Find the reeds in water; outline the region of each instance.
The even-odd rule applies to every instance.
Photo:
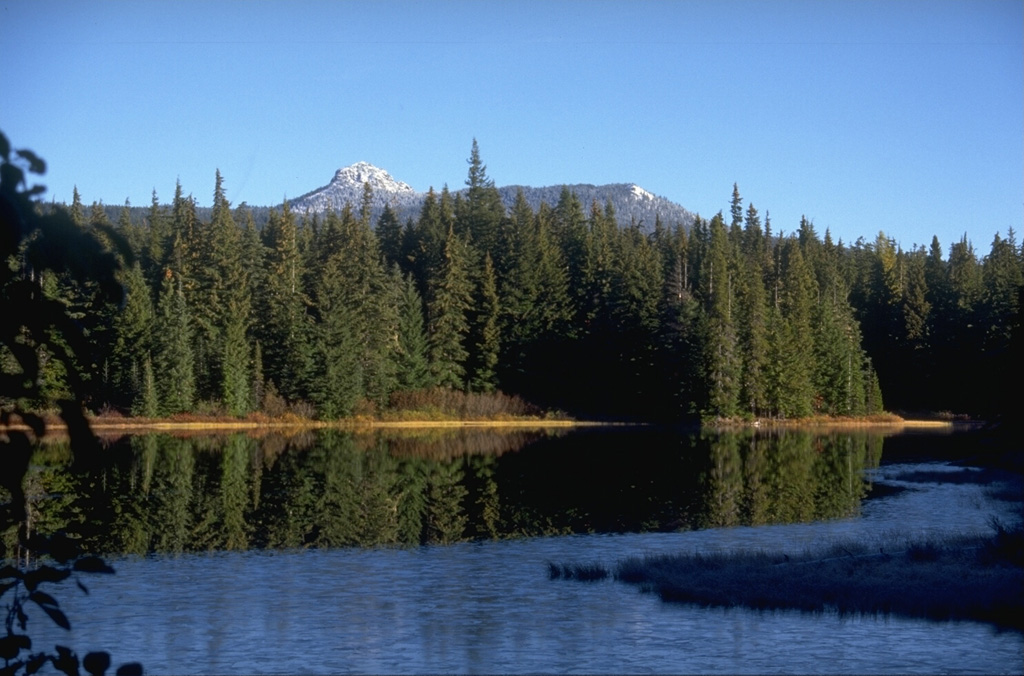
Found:
[[[561,565],[549,562],[548,565],[550,579],[560,579],[584,581],[597,581],[607,579],[610,574],[606,568],[599,563],[581,564],[571,563]]]
[[[872,614],[888,613],[934,619],[978,620],[1024,632],[1024,527],[1008,529],[995,521],[993,536],[962,536],[916,540],[894,535],[871,542],[837,542],[829,547],[794,555],[757,551],[652,556],[627,559],[615,568],[615,579],[658,593],[663,599],[712,606],[742,606],[757,609],[797,609],[806,611]]]

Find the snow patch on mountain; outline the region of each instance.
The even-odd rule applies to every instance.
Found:
[[[631,185],[631,190],[634,196],[638,198],[647,199],[655,199],[655,195],[634,184]]]

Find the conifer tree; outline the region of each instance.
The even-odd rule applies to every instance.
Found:
[[[481,392],[493,392],[497,386],[497,373],[500,345],[500,330],[499,326],[500,308],[494,267],[489,253],[485,253],[483,269],[477,286],[476,299],[470,330],[469,341],[474,348],[469,355],[469,380],[470,390]]]
[[[139,225],[132,221],[131,214],[131,203],[127,198],[119,213],[117,224],[117,231],[127,242],[132,255],[136,258],[140,257],[145,248],[147,234]]]
[[[468,351],[465,344],[469,329],[467,314],[472,305],[472,287],[467,266],[468,247],[453,229],[449,229],[445,244],[442,266],[430,284],[430,300],[428,304],[428,336],[430,347],[430,360],[433,379],[439,386],[462,390],[465,386],[465,363],[468,356]]]
[[[403,231],[396,215],[389,204],[386,204],[376,226],[376,234],[382,255],[387,266],[397,264],[401,267],[403,272],[408,272],[411,268],[408,261],[403,254]]]
[[[739,392],[740,365],[733,314],[733,282],[729,261],[729,242],[723,219],[720,212],[709,223],[708,259],[701,269],[703,280],[702,287],[707,317],[704,358],[708,392],[705,414],[714,417],[731,417],[735,415]]]
[[[578,307],[579,315],[585,324],[591,326],[591,334],[609,331],[611,318],[607,305],[610,299],[613,270],[614,247],[617,238],[618,226],[610,203],[604,211],[595,201],[591,206],[589,229],[585,242],[585,255],[582,274],[582,291]]]
[[[500,195],[492,180],[487,176],[486,167],[481,161],[477,140],[473,138],[471,154],[468,160],[469,168],[466,183],[467,187],[466,198],[456,213],[458,223],[456,231],[461,234],[468,234],[470,243],[482,254],[490,253],[493,257],[497,254],[502,220],[505,212]]]
[[[231,415],[239,416],[251,411],[255,404],[250,400],[251,384],[251,376],[249,372],[251,355],[247,335],[247,309],[236,306],[227,310],[228,314],[223,330],[223,343],[221,378],[221,397],[227,412]]]
[[[776,245],[780,271],[777,293],[778,302],[770,306],[768,326],[769,350],[768,368],[769,406],[778,415],[786,418],[809,416],[813,411],[814,388],[813,377],[815,367],[811,321],[811,301],[814,285],[810,272],[804,263],[799,243],[795,238],[790,237]]]
[[[155,188],[152,192],[151,204],[145,220],[146,228],[146,238],[141,257],[143,268],[147,278],[151,280],[159,279],[163,271],[170,263],[170,247],[172,240],[171,226],[165,209],[160,205],[157,193]]]
[[[870,358],[865,361],[865,401],[864,410],[867,415],[871,415],[879,413],[884,410],[884,404],[880,385],[877,374],[872,366]]]
[[[249,268],[243,264],[242,231],[234,221],[224,190],[222,175],[217,171],[210,226],[204,228],[205,244],[200,259],[202,263],[201,283],[204,302],[197,304],[197,324],[206,361],[204,367],[208,372],[208,394],[221,399],[230,415],[241,415],[250,410],[249,392],[250,386],[249,370],[250,350],[248,339],[252,295],[249,282]]]
[[[402,284],[399,310],[397,364],[398,388],[406,390],[421,389],[432,384],[428,358],[428,346],[423,317],[423,303],[411,275],[402,275],[401,279]],[[392,274],[401,275],[396,266]]]
[[[615,333],[616,355],[623,382],[619,394],[634,415],[642,415],[652,406],[656,388],[654,384],[660,375],[655,372],[660,300],[663,282],[660,254],[640,230],[633,227],[616,232],[616,251],[613,261],[610,301],[610,313]]]
[[[1004,240],[997,232],[992,243],[989,255],[984,259],[981,272],[984,287],[981,297],[982,311],[980,312],[985,333],[984,342],[986,352],[999,353],[1009,349],[1014,319],[1020,311],[1018,303],[1020,287],[1024,284],[1024,271],[1015,241],[1015,235],[1012,227],[1008,232],[1008,237]]]
[[[586,324],[586,320],[584,308],[587,304],[587,286],[585,278],[585,270],[587,257],[588,233],[586,221],[581,204],[576,194],[563,186],[554,214],[552,233],[566,265],[567,284],[573,312],[568,331],[577,336]]]
[[[124,307],[114,317],[112,329],[114,340],[111,352],[112,360],[112,383],[115,402],[133,407],[143,391],[143,362],[149,359],[151,348],[151,333],[155,318],[153,305],[148,285],[143,275],[140,263],[136,263],[121,272],[121,278],[125,291]]]
[[[771,417],[783,418],[788,416],[792,408],[789,404],[789,382],[787,369],[792,356],[786,344],[789,336],[779,305],[771,302],[768,306],[766,326],[766,333],[768,348],[768,354],[764,369],[767,411]]]
[[[730,211],[731,217],[729,231],[729,239],[733,246],[739,246],[742,241],[743,235],[743,224],[744,224],[742,200],[738,188],[738,184],[734,183],[731,202]]]
[[[373,198],[373,192],[369,182],[364,182],[363,187],[362,198],[360,208],[360,224],[366,229],[371,228],[371,218]]]
[[[813,379],[819,409],[832,415],[857,415],[863,413],[863,358],[859,328],[847,299],[849,292],[841,270],[842,260],[842,247],[835,246],[827,229],[824,244],[817,249],[818,268],[816,276],[819,281],[818,302],[812,306],[812,320],[815,363]]]
[[[266,315],[263,319],[259,338],[263,349],[264,368],[268,378],[282,395],[293,401],[304,398],[312,364],[310,339],[310,326],[307,311],[309,301],[303,285],[304,269],[298,242],[298,234],[293,214],[286,202],[281,213],[272,210],[264,235],[267,248]]]
[[[73,188],[72,203],[70,207],[70,213],[72,221],[75,225],[83,226],[87,223],[82,201],[76,185]]]
[[[364,330],[360,338],[364,344],[363,357],[364,385],[367,398],[379,405],[384,405],[392,392],[397,386],[397,355],[399,347],[396,339],[399,321],[399,301],[401,294],[400,279],[389,274],[383,263],[375,238],[369,229],[363,229],[363,261],[367,276],[368,292],[366,298],[367,304],[360,313]]]
[[[139,377],[140,383],[138,395],[133,399],[130,409],[130,414],[137,417],[156,418],[160,412],[160,404],[151,357],[147,353],[143,358],[141,372]]]
[[[814,283],[810,288],[812,295],[812,303],[819,302],[819,290],[827,285],[827,280],[823,278],[825,267],[823,261],[823,245],[814,228],[813,223],[804,216],[802,216],[797,236],[801,250],[801,255]]]
[[[996,233],[989,254],[983,261],[982,276],[984,287],[978,317],[981,332],[982,354],[978,355],[980,373],[998,374],[990,384],[981,379],[977,387],[978,396],[987,412],[994,415],[1016,411],[1010,402],[1015,401],[997,383],[1008,382],[1005,374],[1019,373],[1021,355],[1015,355],[1014,332],[1021,332],[1021,302],[1024,298],[1024,271],[1016,244],[1014,231],[1011,227],[1005,240]],[[1019,390],[1019,383],[1010,381],[1009,388]]]
[[[361,394],[382,405],[396,385],[396,343],[394,339],[398,322],[398,286],[385,270],[373,231],[362,220],[356,221],[349,208],[344,208],[340,218],[332,212],[328,213],[323,239],[318,254],[325,268],[318,276],[322,279],[329,275],[337,278],[331,289],[333,297],[328,301],[333,310],[347,314],[360,376],[359,389]]]
[[[408,237],[405,247],[407,259],[422,296],[427,296],[428,281],[436,275],[441,266],[447,229],[443,224],[440,204],[432,186],[425,196],[418,220],[413,228],[408,230],[412,236]]]
[[[913,373],[910,380],[919,382],[924,370],[923,355],[929,348],[928,328],[930,324],[931,305],[927,298],[926,266],[927,254],[922,247],[911,252],[903,252],[901,264],[904,279],[900,307],[902,318],[904,351],[907,358],[907,366]]]
[[[767,230],[763,230],[758,211],[752,203],[748,205],[744,222],[741,251],[748,260],[756,260],[758,269],[763,269],[770,260],[768,249],[770,234]]]
[[[262,407],[266,389],[266,382],[263,369],[262,349],[258,340],[255,340],[252,345],[250,377],[249,400],[251,407],[255,410],[260,410]]]
[[[503,244],[505,269],[496,271],[501,310],[500,331],[502,337],[501,370],[503,377],[511,377],[516,386],[520,385],[519,376],[526,368],[531,343],[539,339],[542,332],[542,309],[538,300],[541,291],[540,274],[540,253],[535,216],[523,193],[518,190],[507,227],[503,231]]]
[[[191,411],[195,398],[195,382],[191,319],[185,299],[182,280],[168,268],[163,280],[158,301],[154,335],[154,363],[156,379],[156,389],[160,403],[160,412],[164,415]]]
[[[313,335],[312,359],[315,367],[310,379],[311,397],[321,415],[326,418],[333,418],[349,415],[364,392],[361,353],[357,332],[358,321],[347,295],[345,274],[341,268],[343,263],[341,257],[336,255],[328,258],[321,269],[319,282],[316,287],[315,302],[319,317]]]
[[[197,230],[198,221],[195,210],[195,203],[191,196],[185,198],[180,181],[177,181],[172,203],[168,267],[172,267],[180,278],[187,298],[195,286],[194,274],[200,247]]]
[[[796,240],[790,238],[782,249],[782,297],[780,309],[788,327],[789,338],[786,348],[791,358],[788,365],[791,385],[789,389],[791,416],[809,416],[813,411],[813,370],[815,365],[813,360],[812,305],[817,293],[811,270],[805,264],[801,249]]]
[[[266,249],[261,239],[260,233],[256,227],[253,215],[247,204],[243,203],[236,208],[235,223],[243,224],[240,239],[240,264],[248,279],[248,289],[250,297],[248,325],[250,329],[265,316],[265,309],[261,301],[265,298],[266,281]]]
[[[694,415],[704,407],[703,366],[702,308],[691,292],[687,271],[688,261],[685,231],[679,230],[675,237],[675,245],[671,248],[667,275],[660,309],[659,336],[660,356],[658,363],[664,377],[665,401],[659,408],[671,419]]]
[[[537,282],[538,292],[536,307],[540,314],[540,337],[547,339],[569,335],[573,311],[569,285],[568,266],[562,252],[557,244],[554,228],[555,217],[550,207],[543,203],[535,216],[535,234],[537,253]]]
[[[951,407],[957,410],[969,410],[975,406],[980,393],[974,383],[978,382],[976,376],[979,366],[977,358],[971,359],[972,355],[978,356],[977,346],[983,344],[984,334],[979,315],[984,289],[982,270],[971,244],[965,235],[960,241],[952,245],[947,266],[949,301],[944,337],[946,346],[943,362],[945,369],[944,378],[947,388],[947,397]],[[882,388],[886,387],[881,363],[877,364]]]
[[[763,275],[760,265],[760,259],[754,256],[746,256],[744,265],[739,268],[737,298],[737,340],[741,357],[740,376],[740,404],[742,410],[756,417],[763,415],[767,408],[767,390],[765,369],[768,357],[767,299],[762,279]]]
[[[737,281],[736,304],[736,320],[738,345],[740,353],[740,410],[755,416],[763,415],[767,409],[767,386],[765,369],[768,357],[767,318],[767,297],[764,285],[766,272],[763,268],[765,259],[764,250],[765,243],[758,213],[752,203],[747,208],[738,260],[739,264],[735,271]]]
[[[815,365],[812,382],[819,399],[819,407],[821,411],[830,415],[852,415],[849,385],[852,374],[850,370],[854,354],[847,342],[839,307],[831,302],[825,301],[815,305],[812,310]],[[859,359],[855,364],[858,369],[860,365]]]

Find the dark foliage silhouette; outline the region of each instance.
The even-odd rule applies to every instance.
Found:
[[[65,210],[42,211],[36,199],[45,189],[39,185],[27,186],[28,175],[45,173],[45,163],[30,150],[14,150],[5,135],[0,133],[0,318],[0,356],[4,367],[0,373],[0,423],[7,429],[0,438],[0,486],[7,501],[0,506],[0,532],[18,531],[13,551],[0,541],[0,554],[9,563],[0,568],[0,598],[5,603],[4,633],[0,640],[1,674],[35,673],[48,664],[68,675],[105,673],[110,668],[110,656],[104,652],[89,652],[81,660],[69,647],[57,645],[52,652],[36,649],[28,632],[28,608],[40,608],[56,625],[68,631],[72,627],[57,598],[45,590],[73,578],[81,591],[89,593],[81,577],[115,572],[101,558],[84,554],[77,540],[61,532],[46,536],[31,532],[24,486],[34,443],[46,433],[46,420],[29,408],[40,399],[43,367],[55,361],[62,365],[63,394],[55,401],[70,437],[76,471],[84,472],[97,463],[100,449],[82,409],[87,392],[86,374],[92,363],[89,342],[65,304],[47,294],[44,285],[51,274],[86,289],[104,302],[120,303],[121,288],[115,277],[119,259],[111,249],[122,240],[110,228],[99,224],[89,229],[81,228]],[[142,674],[141,664],[131,662],[116,669],[119,675]]]

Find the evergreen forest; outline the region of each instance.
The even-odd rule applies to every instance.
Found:
[[[86,380],[89,409],[149,417],[194,413],[240,416],[257,411],[332,419],[378,413],[404,393],[433,389],[513,394],[541,407],[584,418],[673,421],[728,418],[793,418],[813,415],[866,416],[888,409],[997,415],[1010,409],[1006,399],[1019,377],[1024,253],[1011,228],[982,256],[968,240],[903,250],[886,232],[851,243],[836,242],[804,218],[792,232],[773,231],[773,224],[734,189],[727,209],[689,224],[655,222],[652,227],[620,227],[611,204],[585,204],[568,188],[555,203],[533,210],[521,195],[511,210],[504,206],[473,141],[464,193],[430,190],[418,218],[400,222],[391,209],[371,219],[369,185],[361,202],[327,214],[294,213],[286,203],[257,222],[247,205],[231,206],[217,172],[211,210],[200,209],[179,183],[169,205],[154,195],[149,209],[123,208],[114,223],[101,203],[85,206],[76,189],[72,204],[36,204],[39,211],[65,210],[77,227],[97,238],[119,259],[124,301],[116,303],[70,274],[45,273],[39,281],[43,294],[64,304],[88,340],[87,362],[72,365]],[[41,339],[38,401],[10,403],[45,411],[69,396],[68,368]],[[10,354],[2,354],[0,364],[8,375],[18,369]],[[25,264],[13,256],[7,263],[14,271]]]

